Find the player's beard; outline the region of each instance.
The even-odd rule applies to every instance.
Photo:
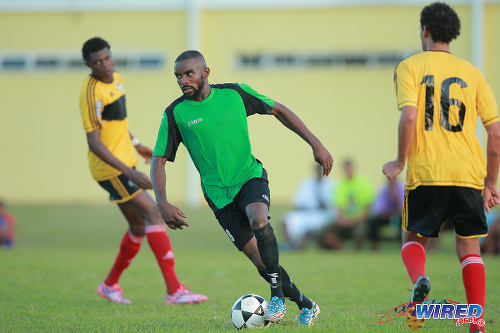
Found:
[[[198,99],[203,89],[205,81],[203,77],[201,77],[201,79],[200,83],[196,89],[194,86],[190,86],[193,90],[193,91],[192,95],[188,95],[184,93],[184,95],[187,99],[194,100]]]

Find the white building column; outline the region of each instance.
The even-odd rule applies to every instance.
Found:
[[[480,71],[484,73],[484,18],[485,6],[483,0],[470,0],[471,10],[471,41],[470,45],[471,49],[471,58],[472,62]],[[478,118],[478,124],[477,122],[476,132],[480,143],[483,147],[486,143],[484,141],[484,130],[480,118]]]
[[[201,46],[200,28],[201,20],[201,12],[202,8],[200,0],[189,0],[186,9],[187,13],[187,48],[191,50],[200,50]],[[186,182],[187,186],[186,199],[188,206],[193,207],[199,206],[201,202],[199,193],[200,183],[200,177],[189,155],[187,157],[186,178],[187,176]]]

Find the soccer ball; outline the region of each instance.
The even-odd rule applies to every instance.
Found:
[[[233,324],[238,330],[244,328],[250,328],[263,327],[268,325],[270,323],[268,321],[264,320],[264,316],[267,311],[268,307],[268,302],[262,297],[257,295],[251,294],[247,294],[242,296],[236,300],[232,308],[231,319]]]

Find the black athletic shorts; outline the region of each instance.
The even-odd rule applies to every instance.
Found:
[[[245,211],[246,205],[257,202],[263,202],[270,208],[270,192],[267,177],[267,173],[264,168],[262,178],[253,178],[246,182],[234,198],[233,201],[221,209],[214,210],[215,215],[220,225],[226,233],[235,246],[241,251],[250,239],[254,236],[248,219]],[[214,207],[213,203],[206,197],[211,207]]]
[[[140,188],[127,177],[122,174],[119,175],[107,180],[101,181],[98,182],[100,186],[104,188],[109,194],[109,200],[114,203],[121,203],[126,202],[131,200],[143,190]]]
[[[402,225],[403,230],[408,231],[412,231],[426,237],[438,237],[441,226],[447,219],[454,226],[457,236],[464,238],[473,238],[487,235],[487,224],[483,206],[482,191],[475,189],[466,187],[446,186],[420,186],[415,189],[405,191],[405,198],[403,210]]]

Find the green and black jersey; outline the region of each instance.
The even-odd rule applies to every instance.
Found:
[[[246,117],[256,113],[263,114],[270,114],[274,103],[272,99],[258,93],[246,84],[236,83],[211,85],[211,93],[207,98],[201,101],[194,101],[181,97],[176,100],[165,110],[160,127],[158,136],[153,155],[165,157],[170,161],[174,161],[179,144],[183,142],[189,153],[201,177],[202,189],[210,204],[220,209],[230,203],[244,184],[250,179],[263,176],[263,165],[252,156]]]

